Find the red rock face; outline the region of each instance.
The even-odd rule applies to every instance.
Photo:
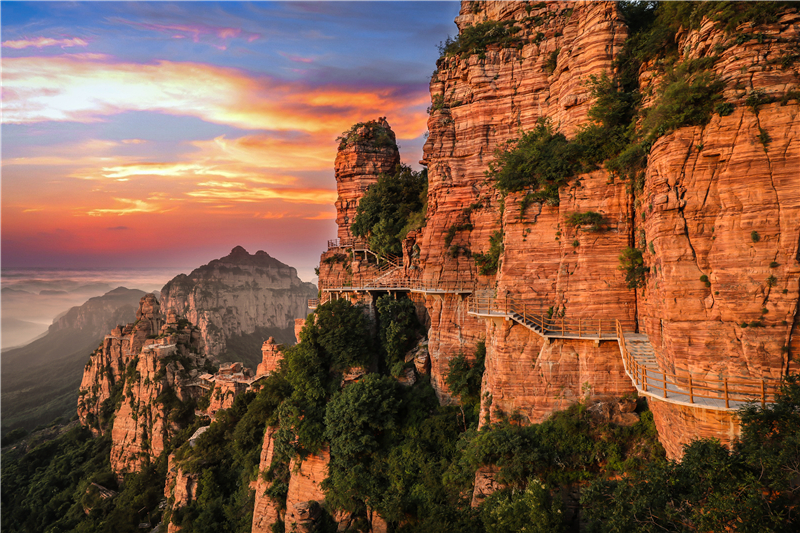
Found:
[[[286,505],[286,528],[291,531],[306,532],[312,531],[315,523],[319,517],[319,510],[318,505],[324,504],[325,496],[319,484],[327,477],[328,465],[330,461],[330,455],[328,449],[324,449],[320,452],[309,456],[299,464],[294,458],[289,465],[292,473],[289,484]]]
[[[653,416],[659,435],[659,439],[664,447],[668,458],[673,459],[680,459],[683,454],[683,447],[699,437],[713,437],[719,440],[722,444],[730,446],[740,433],[739,419],[733,411],[721,411],[688,407],[683,405],[667,403],[656,399],[649,399],[648,404]]]
[[[433,110],[422,162],[428,166],[429,190],[426,226],[410,234],[404,244],[404,275],[429,281],[461,281],[543,311],[552,309],[569,320],[622,320],[626,329],[640,328],[649,335],[665,370],[703,375],[776,379],[798,368],[792,354],[800,347],[797,312],[800,277],[800,198],[797,100],[782,97],[797,86],[798,66],[778,66],[797,41],[798,14],[786,14],[778,24],[762,28],[767,38],[727,47],[727,37],[709,21],[678,36],[684,61],[720,53],[713,69],[725,83],[724,99],[737,107],[728,117],[715,116],[707,126],[682,128],[657,140],[650,152],[643,191],[635,193],[602,170],[581,175],[560,190],[558,206],[535,202],[521,212],[522,192],[501,197],[485,174],[497,148],[546,117],[556,129],[571,138],[587,122],[591,101],[587,78],[609,71],[627,36],[627,28],[613,2],[550,2],[541,7],[509,2],[463,2],[458,27],[488,20],[540,20],[521,31],[522,48],[488,47],[486,54],[443,58],[431,81]],[[614,342],[563,340],[548,342],[519,324],[487,321],[468,315],[468,305],[459,296],[411,296],[426,311],[422,321],[428,326],[431,378],[442,402],[451,400],[444,380],[450,360],[461,352],[470,357],[480,339],[487,343],[482,421],[517,412],[533,423],[587,395],[618,396],[634,391]],[[676,458],[689,435],[732,438],[728,414],[659,405],[656,421],[666,448]],[[650,273],[645,290],[628,290],[619,266],[619,252],[632,244],[643,248]],[[335,284],[369,272],[368,267],[333,260],[335,250],[323,254],[321,278]],[[498,273],[480,276],[471,253],[488,251],[490,236],[502,230],[504,245]],[[572,213],[589,211],[604,215],[600,231],[569,227],[564,220]],[[759,89],[775,101],[755,109],[744,105],[748,93]],[[644,68],[641,75],[642,90],[658,87],[660,77]],[[670,409],[682,412],[683,427],[667,428]],[[765,132],[772,140],[764,145],[757,138]],[[458,228],[450,243],[445,240],[452,227]],[[699,279],[708,275],[710,287]],[[756,322],[764,327],[741,327]]]
[[[262,474],[268,470],[272,462],[274,450],[274,436],[276,428],[268,427],[265,432],[260,459],[259,472],[259,476],[255,485],[255,503],[253,517],[252,533],[271,533],[273,525],[281,518],[278,504],[264,493],[270,488],[271,483],[264,480]]]
[[[172,509],[173,511],[186,506],[193,502],[196,496],[197,483],[199,479],[199,474],[186,472],[176,463],[174,454],[171,454],[168,459],[168,468],[164,494],[167,499],[172,498]],[[180,531],[181,527],[170,522],[167,527],[167,533],[173,533]]]
[[[630,200],[624,185],[609,183],[602,171],[578,177],[580,183],[561,191],[560,205],[531,204],[522,215],[519,204],[524,193],[507,195],[501,209],[501,198],[484,174],[496,148],[535,126],[538,119],[547,116],[567,137],[588,120],[589,88],[581,81],[610,69],[611,62],[628,33],[612,3],[551,2],[528,13],[524,4],[485,1],[477,14],[469,3],[463,3],[458,27],[486,20],[520,20],[529,16],[541,18],[540,25],[519,32],[524,42],[521,50],[489,47],[483,60],[478,55],[444,58],[431,82],[432,99],[442,98],[443,107],[431,115],[423,160],[430,170],[427,226],[414,239],[420,250],[416,262],[424,279],[470,281],[545,311],[550,307],[565,309],[570,318],[634,318],[634,297],[617,269],[619,251],[627,245],[631,230],[628,220]],[[543,376],[518,371],[524,360],[531,367],[534,361],[550,364],[551,352],[540,354],[542,340],[521,326],[511,335],[494,336],[497,328],[467,314],[464,303],[429,299],[432,380],[443,402],[450,398],[443,381],[450,360],[461,352],[471,355],[478,340],[486,338],[488,350],[484,392],[497,398],[499,409],[522,409],[536,422],[562,402],[556,395],[580,396],[581,380],[596,384],[599,395],[632,390],[617,378],[593,377],[590,366],[580,372],[568,371],[564,378],[554,378],[567,392],[549,385]],[[487,252],[491,235],[500,229],[505,234],[501,270],[494,276],[479,276],[471,252]],[[563,219],[571,212],[591,210],[605,214],[606,230],[595,234],[567,229]],[[597,357],[593,343],[582,341],[569,347],[577,359],[588,361]],[[620,374],[622,367],[609,349],[598,372]],[[448,248],[445,238],[450,227],[469,225],[474,229],[458,231]],[[547,68],[551,56],[556,59],[554,71]]]
[[[798,64],[783,67],[779,61],[797,43],[799,14],[787,14],[776,24],[758,28],[767,36],[761,44],[755,38],[722,51],[713,69],[725,83],[724,99],[736,105],[731,115],[723,117],[715,115],[706,127],[685,127],[659,139],[651,150],[641,199],[636,206],[637,235],[648,243],[644,261],[652,268],[645,288],[639,295],[639,323],[649,335],[662,366],[680,375],[692,372],[694,380],[730,378],[775,381],[790,372],[797,372],[796,354],[799,347],[796,332],[800,271],[798,248],[800,241],[800,188],[797,169],[800,164],[800,108],[797,99],[784,99],[787,90],[797,86]],[[693,437],[714,437],[729,443],[738,430],[729,414],[660,405],[652,407],[660,437],[671,458],[680,456],[682,446]],[[725,35],[706,19],[699,30],[682,33],[679,49],[688,53],[684,61],[716,54],[715,44],[725,42]],[[763,105],[756,109],[746,106],[746,95],[755,91],[784,102]],[[758,140],[763,130],[771,140],[765,145]],[[707,275],[708,285],[699,278]]]
[[[272,336],[262,345],[262,362],[257,367],[256,376],[261,376],[266,375],[278,369],[279,364],[283,357],[278,345]]]
[[[391,172],[401,162],[395,139],[395,135],[385,118],[381,118],[371,121],[353,130],[341,143],[335,162],[335,173],[337,184],[338,198],[336,202],[337,213],[338,235],[339,239],[351,239],[350,226],[354,221],[358,204],[369,186],[377,182],[378,174]],[[381,142],[376,134],[379,131],[385,131],[389,138]]]
[[[112,446],[110,458],[112,469],[119,474],[138,471],[143,463],[160,455],[166,447],[168,440],[181,428],[178,423],[170,420],[169,398],[185,401],[201,396],[204,390],[196,385],[197,370],[186,367],[172,356],[179,355],[193,367],[202,366],[204,359],[196,354],[202,347],[199,331],[191,327],[179,327],[174,312],[165,325],[158,301],[152,294],[142,298],[137,315],[137,323],[115,328],[91,357],[85,368],[79,395],[78,412],[80,421],[98,435],[108,429],[101,424],[102,413],[115,409],[113,425],[111,429]],[[106,405],[117,400],[119,405]]]

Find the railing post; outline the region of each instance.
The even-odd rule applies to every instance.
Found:
[[[582,335],[582,318],[579,318],[579,335],[577,336],[581,337]]]
[[[690,403],[694,403],[693,398],[693,387],[692,378],[690,374],[689,376],[689,389]]]
[[[598,322],[598,338],[601,338],[602,336],[602,331],[601,327],[602,323],[602,319],[599,319]]]
[[[728,379],[724,377],[724,393],[726,408],[729,408],[728,384]]]
[[[566,335],[565,334],[565,324],[563,316],[561,319],[562,325],[562,336]]]
[[[765,406],[765,384],[763,378],[761,381],[761,398],[762,408],[766,407]]]

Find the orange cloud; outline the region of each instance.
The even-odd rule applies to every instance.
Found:
[[[87,215],[92,216],[115,215],[119,216],[137,213],[148,213],[161,212],[165,211],[160,204],[141,200],[120,198],[114,198],[115,201],[124,205],[114,208],[103,208],[90,210],[86,212]]]
[[[203,202],[217,202],[221,200],[252,203],[268,200],[280,200],[292,203],[321,204],[332,204],[336,198],[336,191],[320,189],[287,189],[264,187],[257,187],[241,182],[234,183],[230,182],[205,182],[198,185],[199,189],[186,193],[189,196]]]
[[[61,46],[62,48],[78,46],[88,46],[88,42],[80,38],[58,39],[43,37],[39,37],[34,39],[11,40],[2,42],[3,47],[15,49],[22,49],[30,47],[40,48],[52,46]]]
[[[4,106],[3,120],[7,123],[24,124],[46,121],[66,121],[95,122],[106,116],[128,111],[152,111],[175,115],[194,116],[210,122],[243,128],[276,131],[298,131],[335,136],[356,122],[379,116],[388,116],[399,137],[414,138],[426,129],[424,106],[428,101],[427,91],[409,94],[398,93],[390,88],[371,90],[346,87],[316,87],[264,77],[251,76],[240,70],[196,63],[163,61],[147,64],[127,63],[65,55],[51,57],[3,58]]]
[[[321,212],[314,216],[303,217],[307,220],[332,220],[336,219],[336,211],[327,211],[325,212]]]

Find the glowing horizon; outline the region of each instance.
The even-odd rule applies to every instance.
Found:
[[[429,76],[437,55],[435,44],[452,32],[458,3],[78,3],[2,3],[3,57],[2,257],[4,266],[148,266],[157,261],[198,266],[240,244],[252,252],[261,249],[296,268],[307,279],[326,240],[335,234],[333,161],[336,153],[336,137],[355,123],[385,115],[397,135],[404,163],[417,165],[427,122]]]

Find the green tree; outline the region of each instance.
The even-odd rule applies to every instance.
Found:
[[[371,374],[348,386],[334,396],[328,405],[325,416],[326,436],[330,443],[331,457],[328,476],[323,486],[333,506],[352,512],[362,511],[367,504],[374,506],[380,501],[388,486],[385,470],[386,456],[396,428],[400,401],[397,389],[399,385],[393,378]]]
[[[392,375],[399,376],[404,366],[404,355],[416,344],[419,325],[414,302],[407,298],[400,298],[396,299],[391,295],[384,295],[377,300],[376,306],[379,314],[380,334],[380,339],[386,355],[386,367]]]
[[[393,174],[383,174],[379,176],[377,183],[373,184],[359,202],[355,219],[350,229],[355,236],[368,238],[370,249],[380,254],[393,254],[398,255],[402,253],[402,241],[414,225],[422,225],[427,199],[427,170],[413,171],[409,166],[399,165]],[[411,220],[415,224],[409,224]]]

